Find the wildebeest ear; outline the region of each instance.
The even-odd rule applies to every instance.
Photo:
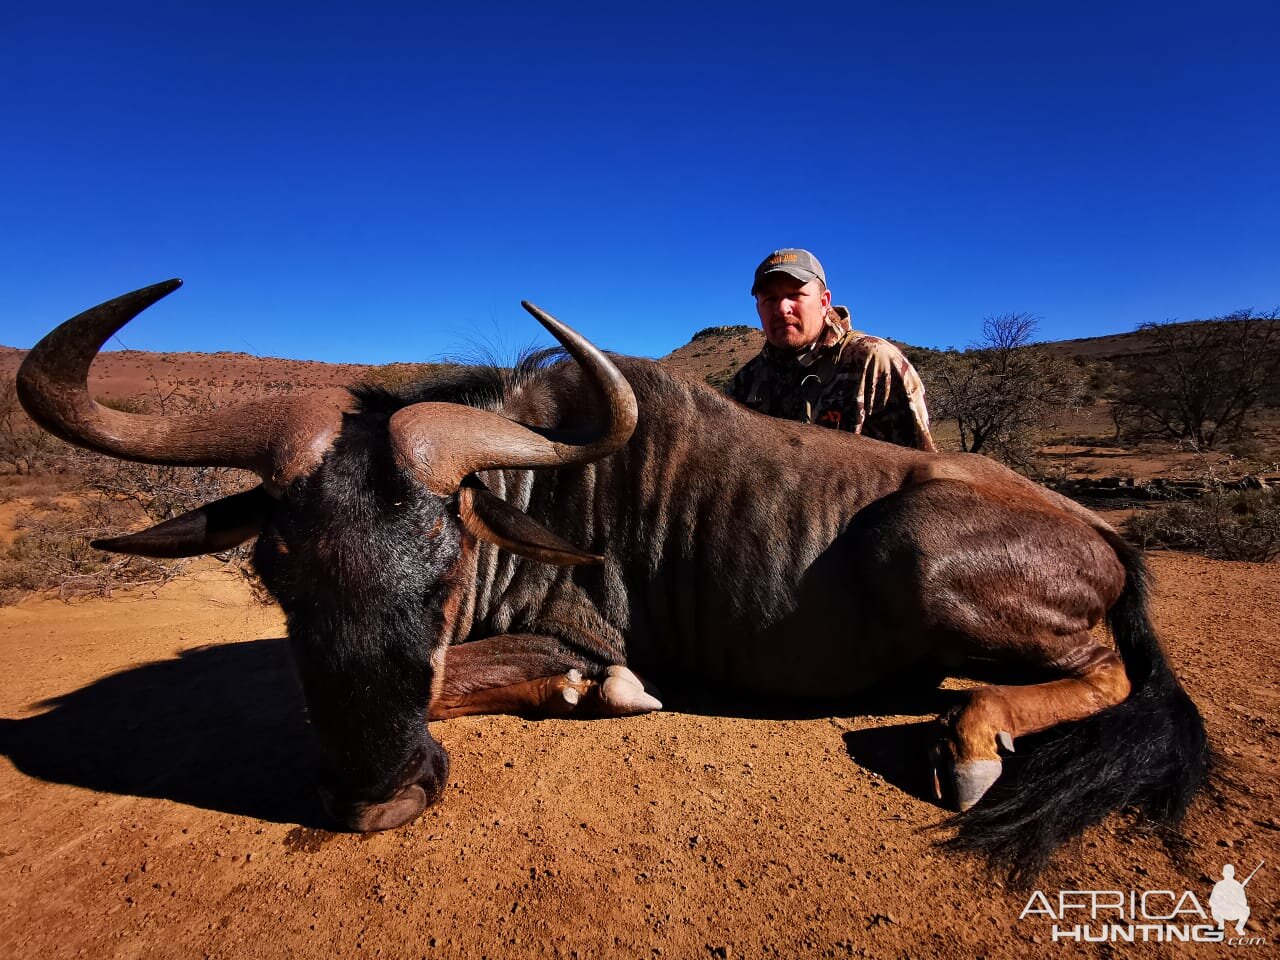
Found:
[[[187,557],[229,550],[259,533],[277,503],[262,487],[262,486],[218,500],[137,533],[118,537],[91,541],[91,546],[105,551],[162,558]]]
[[[473,536],[520,555],[549,564],[566,566],[599,563],[603,562],[603,556],[584,552],[561,538],[481,486],[464,485],[458,492],[458,512],[464,528]]]

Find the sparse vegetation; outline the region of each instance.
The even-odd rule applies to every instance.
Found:
[[[25,414],[18,400],[15,380],[10,376],[0,380],[0,463],[7,464],[19,475],[29,474],[44,467],[58,442],[54,437],[34,425]]]
[[[111,530],[102,511],[105,503],[100,501],[44,510],[34,509],[19,514],[15,521],[16,535],[14,541],[3,553],[4,562],[0,567],[0,603],[13,603],[30,593],[52,591],[64,598],[76,596],[110,596],[114,590],[126,587],[157,586],[177,575],[183,567],[183,561],[164,561],[105,553],[89,547],[90,540]]]
[[[393,363],[369,368],[361,378],[362,382],[392,390],[417,382],[431,379],[439,374],[452,368],[452,364],[426,363]]]
[[[244,472],[214,467],[171,467],[132,463],[83,450],[51,439],[36,466],[57,479],[56,487],[65,497],[36,496],[14,519],[15,540],[0,552],[4,562],[0,580],[0,603],[14,602],[26,593],[56,590],[59,596],[107,595],[119,588],[160,585],[180,573],[188,560],[160,560],[103,553],[88,546],[90,539],[116,535],[172,518],[198,506],[247,487]],[[208,401],[194,400],[178,392],[177,385],[155,382],[151,394],[113,400],[99,398],[99,402],[128,413],[194,413],[213,408]],[[37,430],[19,408],[15,427],[0,420],[5,439]],[[248,547],[242,547],[220,556],[248,575]]]
[[[1210,450],[1221,440],[1240,436],[1250,415],[1270,396],[1274,403],[1280,371],[1280,313],[1274,310],[1262,315],[1246,310],[1215,319],[1183,323],[1149,323],[1141,326],[1153,342],[1153,351],[1140,363],[1132,364],[1122,379],[1114,409],[1118,435],[1123,429],[1136,436],[1156,436],[1193,445],[1197,449]]]
[[[740,324],[738,325],[723,325],[706,327],[698,331],[691,337],[691,341],[696,341],[710,336],[731,335],[745,335],[755,333],[759,329],[754,326]]]
[[[926,385],[928,402],[934,420],[950,419],[957,425],[961,451],[989,454],[1017,466],[1027,464],[1039,440],[1037,433],[1056,412],[1079,405],[1085,383],[1075,363],[1053,355],[1031,341],[1038,321],[1028,313],[1011,313],[986,318],[983,325],[984,340],[964,351],[920,352],[917,361]]]
[[[1126,526],[1129,537],[1142,546],[1160,546],[1203,553],[1210,557],[1232,560],[1266,562],[1280,559],[1280,489],[1229,491],[1216,481],[1205,496],[1197,500],[1166,505],[1134,515]]]

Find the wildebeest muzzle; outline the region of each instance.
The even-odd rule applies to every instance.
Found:
[[[349,799],[322,787],[319,794],[326,814],[340,828],[360,832],[370,832],[396,828],[411,821],[442,796],[448,777],[448,757],[443,748],[428,736],[413,752],[400,777],[396,788],[387,799],[379,801]]]

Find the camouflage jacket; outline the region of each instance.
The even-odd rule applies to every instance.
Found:
[[[851,330],[848,309],[839,305],[830,311],[823,334],[810,346],[798,352],[783,351],[766,344],[761,352],[738,371],[729,388],[730,396],[754,410],[776,417],[813,423],[931,452],[936,449],[931,437],[922,381],[906,357],[887,340]]]

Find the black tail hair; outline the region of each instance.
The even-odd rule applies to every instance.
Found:
[[[1116,551],[1127,575],[1123,591],[1108,613],[1108,621],[1132,688],[1127,700],[1098,714],[1020,739],[1018,754],[1006,760],[1005,772],[986,798],[952,821],[958,831],[945,845],[984,856],[1018,885],[1028,885],[1043,870],[1054,850],[1115,810],[1132,807],[1160,825],[1177,830],[1195,794],[1205,785],[1214,761],[1199,712],[1170,669],[1148,617],[1147,571],[1139,551],[1110,530],[1100,531]]]

